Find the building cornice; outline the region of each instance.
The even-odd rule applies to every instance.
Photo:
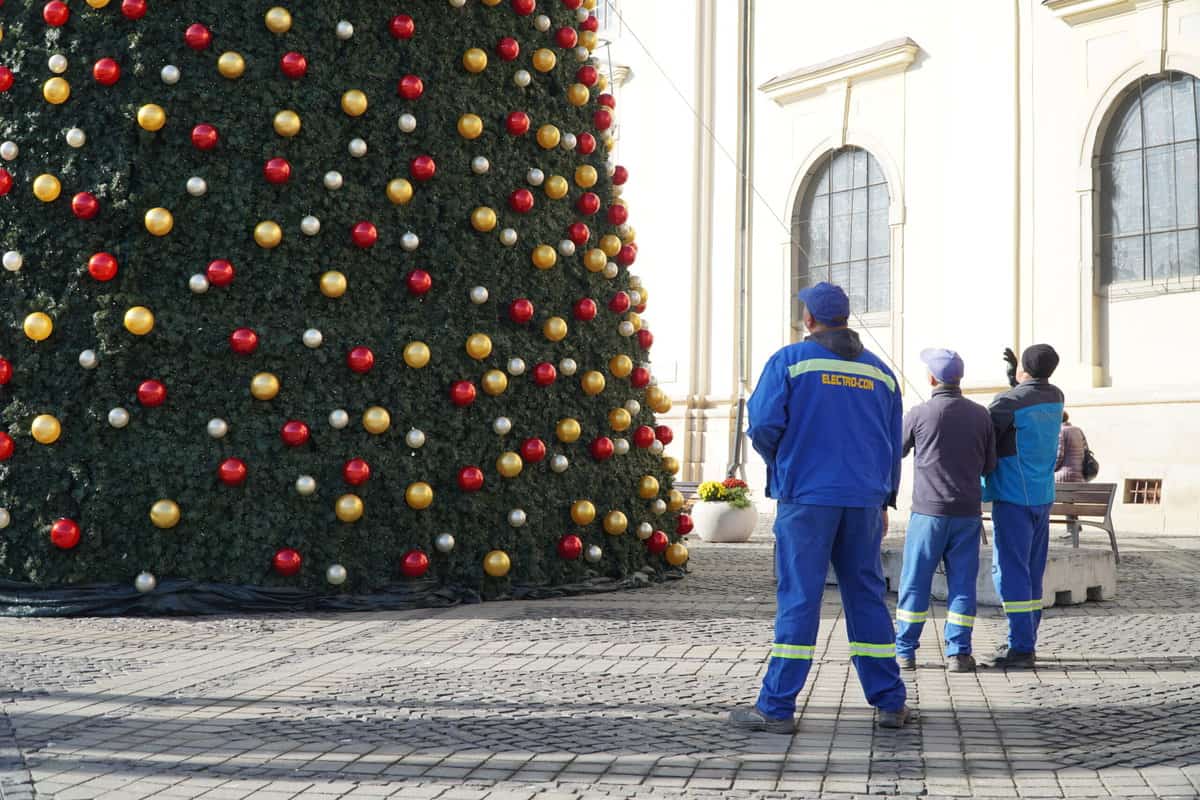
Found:
[[[1043,0],[1043,5],[1056,17],[1072,26],[1104,19],[1117,15],[1135,11],[1140,7],[1149,5],[1162,6],[1162,0]]]
[[[870,48],[845,55],[817,64],[800,68],[769,80],[758,88],[780,105],[787,105],[814,93],[822,92],[831,86],[850,84],[906,70],[915,60],[920,48],[912,39],[904,37],[891,40]]]

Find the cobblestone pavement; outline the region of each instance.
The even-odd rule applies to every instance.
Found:
[[[799,734],[791,738],[735,732],[722,722],[730,707],[753,699],[772,636],[773,595],[768,534],[746,545],[693,545],[692,575],[686,580],[626,593],[540,602],[502,603],[426,612],[236,618],[0,621],[0,796],[3,800],[113,798],[401,798],[449,800],[932,797],[1200,797],[1200,539],[1125,538],[1118,599],[1047,612],[1036,673],[947,675],[936,645],[945,608],[936,606],[909,689],[921,721],[901,732],[877,732],[851,668],[835,590],[829,592]],[[975,631],[978,651],[995,645],[1004,627],[1000,613],[985,609]]]

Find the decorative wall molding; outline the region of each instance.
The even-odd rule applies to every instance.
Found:
[[[821,63],[801,68],[771,79],[758,88],[782,107],[810,95],[898,72],[903,72],[914,62],[921,48],[911,39],[904,37],[891,40],[867,49],[840,56]]]
[[[1050,10],[1054,16],[1073,26],[1102,19],[1136,10],[1138,4],[1136,0],[1043,0],[1043,5]]]

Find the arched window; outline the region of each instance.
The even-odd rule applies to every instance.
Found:
[[[793,289],[798,290],[823,280],[843,286],[850,298],[852,311],[856,314],[890,311],[890,266],[889,189],[885,178],[875,158],[861,148],[849,146],[828,153],[818,161],[801,188],[801,198],[794,213],[792,228],[792,265]],[[798,303],[793,318],[798,320]]]
[[[1108,126],[1099,157],[1099,179],[1098,208],[1100,276],[1103,284],[1143,281],[1158,284],[1190,282],[1200,273],[1200,161],[1197,148],[1197,80],[1179,71],[1139,79],[1120,100]]]

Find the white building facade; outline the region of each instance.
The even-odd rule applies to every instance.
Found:
[[[928,393],[919,351],[932,345],[956,348],[966,360],[965,390],[982,403],[1004,387],[1003,348],[1050,342],[1063,358],[1055,379],[1102,465],[1100,479],[1120,484],[1114,515],[1119,531],[1200,531],[1200,360],[1193,352],[1200,329],[1200,159],[1197,154],[1200,62],[1200,0],[927,0],[899,3],[888,0],[691,0],[670,3],[621,1],[608,8],[609,57],[618,76],[619,160],[632,171],[626,195],[638,233],[640,267],[651,294],[646,318],[655,332],[655,374],[674,401],[670,422],[686,480],[721,478],[730,463],[737,402],[773,351],[798,336],[794,293],[803,284],[829,278],[848,287],[865,343],[907,376],[906,403]],[[746,471],[761,490],[763,465],[749,452]]]

